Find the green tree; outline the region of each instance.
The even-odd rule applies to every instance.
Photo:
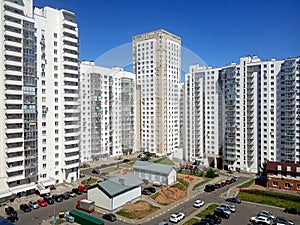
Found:
[[[215,171],[211,168],[209,168],[206,173],[205,177],[210,178],[215,178],[216,176]]]

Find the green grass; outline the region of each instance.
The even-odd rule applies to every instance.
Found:
[[[178,178],[177,181],[179,182],[187,188],[189,187],[189,182],[185,180],[182,178]]]
[[[105,172],[110,173],[108,172],[113,172],[120,169],[121,168],[113,167],[107,167],[109,168],[102,169],[101,172]]]
[[[127,218],[132,219],[134,218],[134,214],[132,213],[127,212],[123,210],[119,210],[121,211],[116,212],[116,214]]]
[[[81,183],[81,184],[86,185],[90,185],[95,183],[99,180],[94,178],[88,178],[90,179],[83,180]]]
[[[80,168],[89,168],[91,166],[89,164],[85,163],[81,165]]]
[[[275,196],[267,196],[263,195],[263,191],[261,191],[259,195],[256,191],[256,193],[240,192],[239,193],[237,197],[244,201],[259,203],[261,204],[274,206],[284,208],[296,208],[300,210],[300,202],[284,199],[282,196],[285,194],[278,194],[277,198],[275,192]],[[264,192],[267,194],[274,194],[274,192],[266,191]],[[294,196],[295,198],[299,196]]]
[[[237,187],[240,188],[246,188],[251,186],[255,181],[253,178],[252,180],[250,180],[247,182]]]
[[[186,186],[185,186],[181,183],[178,182],[174,184],[170,186],[170,187],[178,189],[184,191],[186,191],[187,187],[186,189]]]
[[[151,205],[150,204],[150,208],[148,210],[144,211],[128,212],[124,211],[126,210],[121,210],[115,213],[117,214],[124,217],[131,219],[139,219],[143,218],[148,215],[154,212],[159,209],[161,208]]]
[[[173,161],[166,157],[162,158],[152,161],[155,163],[158,163],[170,165],[175,165]]]
[[[200,220],[197,220],[199,219],[193,218],[184,223],[184,225],[192,225]]]
[[[193,190],[195,190],[199,187],[203,185],[213,179],[211,178],[207,178],[205,177],[203,178],[204,180],[194,185]]]
[[[213,213],[215,208],[219,207],[219,205],[217,204],[212,204],[210,205],[201,212],[199,214],[195,215],[200,218],[204,218],[206,216],[204,215],[211,214]]]

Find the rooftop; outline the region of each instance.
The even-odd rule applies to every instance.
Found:
[[[136,161],[133,167],[134,171],[135,169],[142,170],[156,173],[165,174],[169,174],[174,167],[170,165],[163,164],[150,162],[144,161]]]

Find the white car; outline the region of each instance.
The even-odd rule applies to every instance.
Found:
[[[204,205],[204,201],[198,200],[197,199],[193,205],[194,207],[199,208],[203,206]]]
[[[235,212],[236,210],[236,209],[233,205],[225,203],[222,203],[220,206],[220,207],[225,209],[231,212]]]
[[[271,212],[267,211],[261,211],[256,215],[258,216],[262,216],[266,217],[270,219],[275,219],[274,213],[273,215]]]
[[[256,217],[251,217],[249,221],[251,222],[263,224],[268,225],[270,224],[270,222],[269,218],[262,216],[254,216]]]
[[[177,223],[183,219],[184,219],[185,216],[184,213],[174,213],[176,214],[172,214],[170,218],[170,221],[174,223]]]
[[[37,202],[33,201],[29,201],[28,205],[32,208],[35,209],[39,208],[39,206]]]

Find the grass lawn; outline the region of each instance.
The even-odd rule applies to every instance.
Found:
[[[170,187],[178,189],[184,191],[186,191],[187,187],[185,186],[181,183],[178,182],[174,184],[170,186]]]
[[[90,179],[83,180],[81,183],[81,184],[85,185],[89,184],[87,185],[90,185],[95,183],[99,180],[94,178],[88,178]]]
[[[208,206],[208,207],[198,214],[196,216],[200,218],[204,218],[206,214],[211,214],[213,213],[215,208],[219,207],[219,205],[217,204],[212,204]]]
[[[85,163],[81,165],[80,168],[89,168],[91,166],[89,164]]]
[[[193,190],[195,190],[199,187],[203,185],[213,179],[211,178],[209,178],[203,177],[204,180],[194,185]]]
[[[300,209],[300,202],[293,201],[278,197],[274,197],[261,195],[252,193],[243,192],[239,192],[238,196],[237,197],[244,201],[259,203],[261,204],[274,206],[284,208],[295,208]]]
[[[173,163],[174,162],[169,159],[170,158],[164,157],[166,158],[161,158],[153,161],[154,163],[158,163],[170,165],[176,165]]]
[[[178,178],[177,181],[179,182],[187,188],[189,187],[189,182],[185,180],[182,178]]]
[[[109,168],[102,169],[101,172],[107,172],[107,173],[116,171],[120,169],[121,168],[113,167],[107,167]]]
[[[197,220],[199,219],[193,218],[184,223],[184,225],[192,225],[200,220]]]
[[[252,180],[250,180],[247,182],[237,187],[240,188],[246,188],[252,185],[255,181],[253,178]]]

